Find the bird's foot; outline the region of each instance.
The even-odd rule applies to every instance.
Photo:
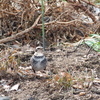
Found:
[[[41,70],[40,72],[42,73],[46,73],[45,70]]]

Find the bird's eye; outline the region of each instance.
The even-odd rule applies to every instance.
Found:
[[[39,50],[36,49],[35,51],[37,52]]]
[[[37,47],[36,52],[40,50],[40,48],[38,48]]]

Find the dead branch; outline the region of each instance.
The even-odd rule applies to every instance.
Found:
[[[16,13],[14,13],[3,10],[0,9],[0,12],[3,12],[7,14],[14,15],[14,16],[18,14]]]
[[[16,39],[21,38],[21,36],[35,28],[35,27],[37,24],[41,16],[40,14],[34,23],[31,27],[24,30],[25,31],[20,32],[15,35],[13,35],[10,37],[5,38],[0,40],[0,44],[3,43],[7,43],[5,42],[11,41]]]
[[[82,22],[79,20],[74,20],[67,22],[62,22],[58,21],[54,20],[56,21],[52,21],[48,23],[43,24],[45,25],[48,25],[56,23],[59,24],[69,24],[77,22]],[[43,25],[41,24],[37,24],[37,27],[41,27]]]
[[[46,26],[46,25],[55,24],[53,23],[58,24],[62,24],[69,25],[76,22],[82,22],[79,20],[74,20],[67,22],[62,22],[58,21],[54,20],[56,21],[52,21],[48,23],[43,24]],[[37,27],[41,27],[43,25],[41,24],[37,24],[36,28]]]

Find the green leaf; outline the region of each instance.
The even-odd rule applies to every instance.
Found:
[[[95,51],[100,52],[100,35],[96,34],[90,34],[91,35],[89,36],[93,38],[89,38],[85,40],[85,44],[86,44],[90,47],[92,47]]]
[[[89,35],[90,37],[95,36],[100,36],[99,34],[91,34]]]
[[[89,40],[88,38],[85,42],[87,45],[91,47],[92,46],[99,41],[95,40],[97,39],[91,38]]]
[[[98,42],[94,44],[93,47],[94,50],[100,52],[100,42]]]

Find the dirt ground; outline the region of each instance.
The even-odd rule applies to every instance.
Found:
[[[79,78],[81,74],[87,70],[87,73],[91,73],[91,69],[95,71],[95,77],[96,77],[100,78],[100,72],[99,74],[100,68],[100,54],[92,50],[89,53],[88,52],[90,48],[89,47],[85,45],[82,45],[78,47],[77,48],[75,51],[75,47],[63,47],[51,48],[51,50],[45,52],[45,56],[47,57],[48,61],[47,69],[46,69],[45,73],[48,74],[52,74],[51,77],[52,78],[47,78],[44,76],[37,76],[36,80],[34,77],[34,75],[30,78],[23,79],[19,79],[15,80],[14,84],[19,83],[20,85],[18,90],[16,91],[8,91],[8,92],[3,89],[1,85],[0,86],[0,95],[3,96],[8,96],[12,99],[10,100],[100,100],[100,82],[98,83],[93,84],[88,88],[76,88],[72,87],[68,88],[63,88],[63,86],[58,85],[54,83],[52,76],[53,78],[56,74],[61,72],[62,71],[69,72],[74,78],[74,76],[78,77],[79,75]],[[27,65],[30,65],[29,61],[30,57],[31,56],[27,57],[27,60],[25,59],[27,63]],[[79,94],[83,92],[86,93],[83,95]],[[88,53],[88,56],[87,54]],[[9,82],[9,79],[8,80]]]

